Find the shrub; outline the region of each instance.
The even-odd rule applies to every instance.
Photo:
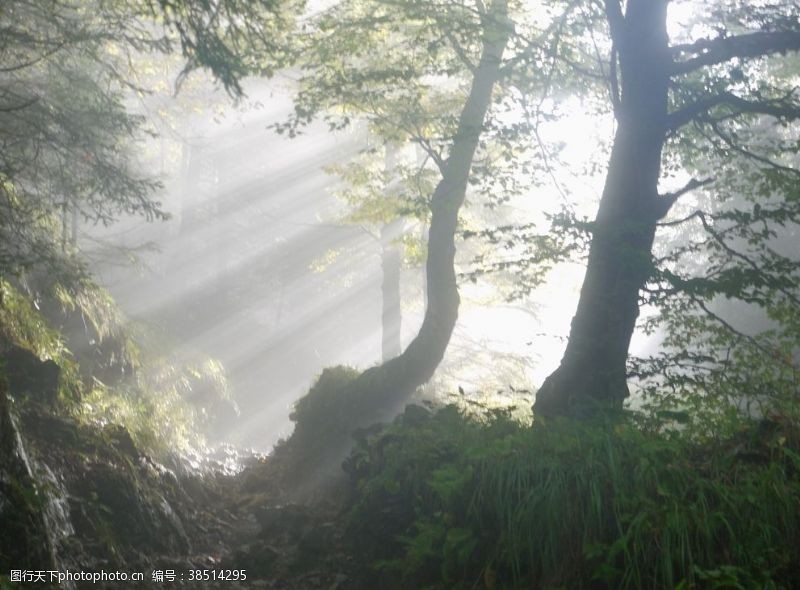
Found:
[[[630,418],[584,422],[559,421],[534,429],[514,422],[503,411],[472,418],[451,406],[432,414],[408,411],[383,433],[362,442],[347,464],[358,485],[358,498],[352,513],[351,538],[388,579],[403,579],[399,587],[444,588],[800,588],[800,453],[800,431],[795,424],[777,420],[739,421],[735,434],[726,439],[701,441],[676,431],[642,429]]]

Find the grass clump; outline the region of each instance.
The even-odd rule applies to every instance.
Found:
[[[504,411],[471,418],[452,406],[431,414],[415,411],[411,420],[408,411],[385,432],[362,443],[347,464],[358,485],[358,500],[353,510],[351,532],[354,542],[370,555],[386,587],[442,588],[800,588],[800,431],[796,423],[780,420],[740,420],[732,435],[722,439],[701,440],[681,432],[645,429],[629,418],[583,422],[559,421],[534,429],[513,421]]]

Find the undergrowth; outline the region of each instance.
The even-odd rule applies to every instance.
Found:
[[[514,421],[507,412],[489,412],[482,417],[469,416],[452,405],[433,413],[413,406],[383,433],[361,443],[346,465],[359,486],[349,532],[355,544],[375,564],[382,587],[518,589],[522,588],[800,588],[800,430],[796,424],[776,416],[758,421],[740,418],[724,438],[692,436],[685,431],[652,428],[652,420],[645,427],[630,416],[587,423],[559,421],[532,428]]]
[[[46,283],[33,288],[23,282],[0,280],[0,351],[9,345],[24,348],[42,360],[53,360],[59,367],[59,412],[70,414],[82,421],[98,425],[121,426],[128,430],[138,448],[157,456],[202,444],[203,409],[190,400],[197,390],[210,391],[222,400],[228,396],[223,367],[216,361],[198,354],[186,354],[180,357],[164,343],[164,336],[128,320],[107,291],[88,280]]]

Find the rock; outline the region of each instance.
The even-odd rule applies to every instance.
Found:
[[[41,361],[32,351],[16,346],[12,347],[2,355],[2,359],[5,363],[5,374],[9,387],[9,392],[13,395],[22,395],[27,394],[44,403],[50,405],[54,404],[58,395],[60,372],[60,367],[52,360]]]
[[[265,579],[270,577],[273,573],[274,565],[280,557],[280,553],[265,541],[257,541],[251,544],[243,546],[234,553],[228,562],[224,563],[223,567],[227,569],[243,569],[248,572],[248,576],[254,579]]]
[[[11,415],[10,405],[4,386],[0,382],[0,532],[0,572],[7,573],[12,569],[46,570],[55,568],[51,543],[43,516],[43,500],[36,488],[31,467],[15,422]]]

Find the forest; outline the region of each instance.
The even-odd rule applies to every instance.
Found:
[[[267,590],[800,589],[800,1],[788,0],[4,0],[0,4],[0,589],[247,588]]]

